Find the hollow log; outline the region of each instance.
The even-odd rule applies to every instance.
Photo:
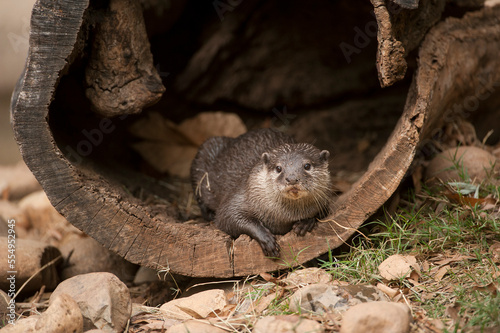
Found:
[[[283,253],[280,261],[264,257],[258,244],[245,235],[235,240],[207,223],[184,223],[175,210],[162,208],[144,199],[144,192],[167,198],[171,190],[136,167],[134,155],[124,147],[129,138],[126,129],[135,116],[123,115],[112,119],[97,117],[92,111],[92,104],[86,95],[85,73],[89,65],[95,23],[103,9],[91,1],[62,1],[39,0],[34,7],[31,22],[30,49],[26,66],[13,95],[11,109],[15,136],[25,161],[40,183],[54,207],[74,225],[110,249],[131,262],[157,269],[167,269],[178,274],[203,277],[227,277],[248,275],[283,268],[283,262],[298,265],[339,246],[356,232],[357,228],[385,202],[397,188],[411,164],[419,148],[440,124],[456,114],[445,113],[455,104],[469,106],[473,96],[492,107],[500,104],[495,94],[500,83],[500,7],[488,8],[466,14],[463,18],[449,18],[431,29],[420,46],[417,66],[402,113],[390,137],[352,189],[340,196],[331,215],[310,234],[300,238],[291,233],[277,237]],[[151,50],[155,60],[164,57],[176,64],[166,76],[161,73],[164,64],[160,60],[158,68],[164,84],[174,75],[176,81],[169,83],[173,90],[158,103],[166,107],[173,117],[179,117],[169,106],[180,98],[195,103],[209,105],[231,98],[231,102],[248,109],[255,103],[255,110],[261,110],[280,103],[287,97],[294,101],[289,104],[311,108],[315,101],[326,101],[359,92],[358,88],[345,86],[342,93],[334,87],[328,96],[326,88],[320,95],[310,94],[302,83],[304,74],[286,80],[281,75],[294,72],[291,66],[280,72],[281,63],[273,63],[271,67],[262,69],[251,49],[242,48],[234,37],[241,33],[268,36],[258,28],[252,28],[251,21],[240,21],[249,7],[257,13],[256,23],[266,19],[265,10],[271,10],[275,3],[249,1],[223,15],[215,8],[212,24],[224,24],[219,29],[208,30],[206,40],[178,52],[185,57],[175,63],[176,56],[171,53],[176,40],[186,40],[186,30],[194,24],[189,18],[199,19],[194,2],[189,2],[177,23],[158,41],[151,37]],[[363,64],[348,68],[332,67],[328,74],[338,76],[319,83],[326,86],[343,78],[369,73]],[[293,1],[276,21],[286,25],[287,10],[294,12],[298,8]],[[250,57],[257,74],[250,75],[240,57]],[[225,58],[235,77],[227,70],[217,76],[220,60]],[[317,52],[308,49],[309,54],[328,54],[328,47],[316,42]],[[374,54],[364,53],[359,56],[375,64]],[[370,15],[368,9],[363,15],[362,25]],[[238,68],[245,68],[245,76],[239,76]],[[337,48],[335,56],[342,58],[342,51]],[[160,48],[169,40],[168,49]],[[262,50],[261,57],[265,60],[268,56]],[[319,73],[316,68],[309,80]],[[282,35],[282,27],[274,31]],[[247,96],[240,89],[249,89]],[[291,61],[285,66],[298,65]],[[331,33],[341,35],[342,30]]]

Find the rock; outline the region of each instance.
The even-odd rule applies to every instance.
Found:
[[[223,290],[219,289],[214,289],[201,292],[188,297],[181,298],[173,300],[162,305],[160,309],[163,314],[169,318],[174,319],[186,320],[191,319],[198,319],[205,318],[214,311],[221,310],[228,304]]]
[[[222,329],[206,323],[193,320],[188,320],[188,321],[172,326],[167,330],[167,333],[194,333],[192,332],[201,333],[224,333],[228,332]]]
[[[83,315],[84,331],[88,330],[98,328],[108,331],[122,332],[126,326],[127,322],[130,317],[132,309],[132,304],[129,291],[125,284],[118,279],[114,274],[104,272],[92,273],[76,276],[63,281],[52,294],[49,301],[51,303],[55,298],[64,293],[70,295],[77,303]]]
[[[42,285],[45,285],[47,290],[53,290],[57,285],[59,281],[59,277],[57,271],[57,265],[62,262],[62,257],[54,263],[35,275],[43,266],[61,255],[58,249],[39,241],[15,238],[15,261],[14,266],[10,266],[7,260],[0,260],[0,289],[5,290],[9,290],[10,282],[6,279],[10,276],[9,271],[17,271],[15,278],[16,287],[20,288],[33,274],[34,276],[30,281],[23,289],[23,293],[28,293],[38,291]],[[5,237],[0,237],[0,253],[9,254],[8,239]]]
[[[33,175],[24,162],[20,162],[13,166],[0,166],[0,188],[2,193],[10,200],[18,200],[33,192],[41,189],[41,187]]]
[[[312,268],[307,268],[295,271],[289,274],[289,276],[283,281],[287,284],[293,286],[302,286],[310,284],[321,283],[325,284],[332,281],[332,276],[323,269],[311,267]]]
[[[178,126],[179,130],[187,136],[194,143],[199,146],[209,138],[215,136],[237,137],[247,132],[247,129],[241,118],[237,114],[219,111],[217,112],[202,112],[191,118],[185,120]]]
[[[10,95],[14,86],[18,80],[19,76],[23,69],[29,46],[29,32],[30,24],[29,20],[35,0],[24,0],[20,1],[6,2],[2,3],[2,10],[0,14],[0,35],[2,39],[2,46],[0,49],[0,72],[2,76],[0,80],[0,95]],[[8,150],[4,149],[5,142],[2,142],[2,154],[8,154]],[[2,141],[12,134],[2,133]],[[8,105],[2,106],[2,113],[8,110]],[[1,120],[9,125],[8,121],[8,112],[6,112],[6,120]],[[6,131],[6,127],[2,125],[2,131]],[[2,160],[5,160],[6,156],[2,156]]]
[[[270,332],[277,333],[320,333],[325,331],[321,324],[313,320],[303,318],[299,316],[293,315],[280,315],[278,316],[268,316],[260,319],[255,323],[253,333],[266,333]]]
[[[216,136],[221,136],[236,137],[246,132],[246,128],[239,116],[233,113],[219,112],[206,112],[200,113],[194,117],[186,119],[178,125],[158,113],[153,112],[135,122],[130,129],[131,133],[142,139],[131,146],[157,171],[162,173],[167,172],[172,175],[183,177],[189,177],[190,165],[198,150],[198,146],[211,137]]]
[[[297,290],[290,299],[290,310],[294,312],[307,313],[317,313],[321,314],[327,311],[332,311],[335,309],[340,309],[348,306],[346,298],[343,297],[343,293],[339,288],[339,287],[326,284],[312,284]]]
[[[145,283],[155,282],[160,280],[159,276],[157,271],[148,267],[140,266],[136,273],[133,281],[134,285],[139,285]]]
[[[444,151],[433,158],[426,169],[425,178],[427,182],[431,184],[436,182],[440,178],[443,182],[460,181],[469,181],[469,179],[461,179],[460,174],[465,175],[466,173],[471,180],[476,180],[480,182],[488,177],[496,160],[494,156],[488,152],[480,148],[472,146],[461,146],[463,147],[452,148]],[[458,171],[456,166],[458,163]]]
[[[31,193],[22,198],[19,202],[19,208],[23,210],[25,210],[29,208],[32,208],[36,210],[41,210],[52,206],[48,198],[43,190],[39,190]]]
[[[25,197],[19,202],[19,206],[28,219],[31,227],[36,230],[37,238],[43,237],[49,240],[48,242],[53,241],[50,245],[57,245],[64,235],[71,232],[80,233],[80,231],[70,224],[52,205],[46,195],[44,191],[37,191]]]
[[[340,333],[356,333],[360,332],[383,333],[405,333],[410,331],[410,324],[412,320],[409,308],[405,305],[397,303],[385,302],[370,302],[356,305],[344,313]]]
[[[353,306],[365,302],[371,302],[389,299],[383,293],[374,286],[368,285],[356,285],[338,286],[318,283],[306,286],[296,291],[290,299],[290,311],[303,313],[307,312],[321,314],[327,311],[332,312],[342,312],[347,310]]]
[[[82,235],[70,233],[62,240],[59,248],[64,258],[69,258],[68,265],[61,271],[61,278],[64,280],[74,276],[95,272],[108,272],[117,276],[121,281],[128,282],[133,280],[138,266],[127,261],[116,254],[105,248],[92,238]]]
[[[16,204],[12,202],[4,200],[0,200],[0,218],[2,218],[6,221],[11,220],[15,220],[16,228],[20,227],[26,229],[30,227],[29,219],[20,207]]]
[[[2,333],[29,333],[33,332],[44,333],[64,333],[68,332],[79,333],[83,332],[83,319],[79,308],[75,301],[67,294],[61,294],[53,300],[47,310],[40,315],[34,315],[24,319],[17,321],[15,325],[9,325],[2,329]]]
[[[38,332],[35,330],[35,326],[40,316],[39,315],[35,315],[29,317],[20,319],[16,321],[13,325],[9,324],[0,330],[1,333],[33,333]]]
[[[392,255],[383,261],[378,267],[380,275],[387,280],[395,280],[404,278],[410,275],[411,272],[415,269],[420,270],[415,257],[410,255]]]
[[[83,319],[82,314],[78,305],[68,294],[60,294],[51,300],[49,307],[40,317],[35,326],[35,329],[39,332],[48,332],[55,333],[59,332],[63,333],[70,332],[83,332]]]

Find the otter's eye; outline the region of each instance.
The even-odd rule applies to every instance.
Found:
[[[276,170],[277,173],[281,173],[282,171],[282,167],[280,166],[276,166],[275,170]]]
[[[305,165],[304,163],[304,169],[306,170],[310,170],[311,168],[311,164],[310,163],[306,163]]]

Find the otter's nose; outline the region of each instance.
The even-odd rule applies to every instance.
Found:
[[[298,183],[299,181],[299,179],[294,177],[286,177],[285,179],[289,185],[294,185]]]

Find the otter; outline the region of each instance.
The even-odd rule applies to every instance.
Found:
[[[326,150],[321,151],[313,145],[305,143],[297,143],[289,136],[274,129],[261,129],[248,132],[236,138],[222,137],[211,137],[201,145],[191,166],[191,180],[194,193],[204,219],[215,222],[216,227],[235,238],[242,234],[246,234],[257,241],[261,247],[265,256],[278,257],[280,250],[274,235],[282,235],[292,230],[301,237],[313,229],[318,219],[326,216],[329,212],[331,193],[331,182],[328,164],[330,153]]]

